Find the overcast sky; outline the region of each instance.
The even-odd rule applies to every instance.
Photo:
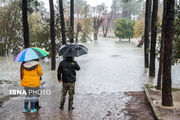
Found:
[[[110,7],[112,3],[112,0],[84,0],[88,2],[88,4],[90,4],[92,6],[96,6],[100,4],[105,3],[106,5],[106,6]]]
[[[108,10],[110,10],[110,7],[112,3],[112,0],[86,0],[84,1],[88,1],[86,2],[92,6],[96,6],[100,4],[105,3],[106,5],[107,7],[108,5]],[[47,9],[49,9],[49,0],[39,0],[44,2]]]

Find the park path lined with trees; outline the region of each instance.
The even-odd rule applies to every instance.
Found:
[[[155,68],[156,70],[155,62],[159,53],[159,67],[157,80],[157,85],[155,86],[158,90],[162,90],[162,106],[173,106],[172,89],[172,77],[171,69],[173,64],[178,64],[180,56],[180,34],[179,30],[180,10],[180,0],[139,0],[135,1],[131,0],[113,0],[111,8],[109,12],[105,4],[98,5],[94,7],[89,6],[84,0],[58,0],[56,5],[54,0],[49,0],[49,12],[46,11],[42,4],[42,2],[30,0],[13,0],[5,1],[1,0],[2,5],[0,7],[0,14],[3,18],[0,18],[0,45],[3,46],[1,51],[2,55],[17,54],[17,52],[24,48],[33,47],[40,47],[50,52],[51,66],[51,70],[56,70],[56,58],[58,49],[63,45],[67,43],[85,42],[91,41],[91,34],[96,42],[99,38],[99,34],[103,33],[104,38],[108,39],[108,31],[114,30],[115,36],[119,38],[119,43],[123,39],[130,39],[134,37],[142,37],[139,47],[144,44],[144,68],[149,69],[149,78],[154,78],[156,74]],[[11,12],[13,8],[16,8],[16,13]],[[160,49],[158,54],[157,44]]]
[[[21,96],[15,97],[4,102],[0,108],[0,119],[5,120],[12,118],[15,119],[19,119],[23,120],[28,118],[30,119],[37,118],[45,120],[53,119],[54,120],[72,119],[76,120],[93,119],[121,119],[125,120],[132,119],[140,119],[153,120],[153,115],[144,96],[143,87],[146,82],[148,77],[146,73],[144,73],[143,56],[143,49],[135,47],[134,43],[124,42],[119,42],[118,39],[106,38],[99,38],[100,41],[89,44],[83,44],[88,47],[89,51],[88,55],[77,58],[76,59],[81,66],[81,70],[77,73],[77,77],[75,93],[74,104],[75,109],[71,112],[68,112],[68,100],[65,104],[64,112],[59,109],[61,92],[62,85],[58,83],[56,73],[55,71],[50,71],[50,63],[40,62],[42,69],[44,73],[42,78],[45,83],[42,87],[42,91],[43,90],[51,89],[51,95],[41,95],[40,102],[41,108],[38,113],[30,114],[26,114],[22,113],[23,108]],[[16,68],[20,65],[16,63],[16,64],[12,69]],[[133,67],[130,69],[128,68]]]
[[[170,1],[168,0],[164,0],[163,3],[163,14],[162,23],[160,51],[159,71],[158,76],[157,89],[161,89],[161,83],[162,85],[162,105],[165,106],[173,106],[172,89],[172,79],[171,70],[173,62],[173,48],[174,34],[175,36],[174,30],[175,10],[175,0]],[[155,66],[156,52],[155,54],[156,48],[157,28],[158,1],[154,0],[153,1],[153,9],[151,23],[151,31],[150,30],[151,7],[152,0],[146,0],[146,4],[145,21],[144,43],[145,43],[144,49],[145,61],[145,68],[149,68],[149,76],[154,78],[155,74]],[[149,48],[149,32],[151,32],[151,38],[150,61],[150,69],[149,66],[149,52],[148,54]]]

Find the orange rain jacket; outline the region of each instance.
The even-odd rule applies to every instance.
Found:
[[[32,61],[30,62],[24,63],[22,67],[22,75],[21,86],[26,87],[40,87],[40,83],[41,79],[40,81],[40,75],[41,77],[43,73],[39,63],[36,61]]]

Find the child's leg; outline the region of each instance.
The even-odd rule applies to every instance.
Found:
[[[35,96],[37,97],[35,104],[35,108],[40,108],[39,101],[40,95],[39,94]],[[37,87],[36,90],[40,90],[40,87]]]
[[[66,95],[68,90],[68,86],[67,83],[63,83],[62,93],[61,98],[61,103],[64,103],[65,101]]]
[[[69,92],[68,90],[69,96],[69,101],[72,101],[73,103],[73,100],[75,92],[75,83],[69,83]]]
[[[73,104],[73,100],[75,92],[75,83],[69,83],[69,89],[68,94],[69,92],[69,97],[68,110],[74,109]]]
[[[32,96],[34,97],[31,97],[31,109],[34,109],[35,107],[36,100],[36,96]]]
[[[66,96],[68,89],[68,83],[63,83],[62,93],[61,98],[60,107],[59,107],[62,111],[64,109],[64,105],[66,97]]]
[[[24,109],[28,109],[29,99],[29,98],[26,94],[26,97],[24,101]]]
[[[28,87],[24,87],[24,89],[26,92],[26,94],[24,102],[24,109],[28,109],[28,105],[30,100],[29,92],[29,88]]]
[[[39,102],[40,101],[36,100],[35,105],[35,107],[39,107]]]
[[[33,96],[31,99],[31,113],[33,113],[37,111],[37,109],[35,109],[36,97],[37,96]]]
[[[31,109],[34,109],[35,107],[37,96],[36,98],[37,95],[36,90],[37,90],[36,86],[35,88],[31,88],[31,89],[33,92],[31,94],[31,100],[30,98],[31,105]]]

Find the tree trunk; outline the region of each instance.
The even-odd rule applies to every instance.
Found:
[[[161,85],[162,81],[161,83],[162,79],[163,65],[163,61],[164,47],[164,27],[162,27],[161,34],[161,40],[160,55],[159,68],[158,72],[157,87],[156,87],[159,91],[161,89]],[[165,17],[166,10],[164,6],[163,11],[163,15],[162,26],[164,26],[165,20],[166,15]],[[162,3],[165,4],[165,1]]]
[[[79,32],[77,32],[76,36],[75,40],[76,39],[75,43],[78,43]]]
[[[77,30],[76,37],[75,39],[77,40],[74,42],[78,43],[78,39],[80,31],[82,31],[82,28],[80,23],[78,23],[76,27],[76,32]]]
[[[62,43],[63,45],[66,44],[66,39],[65,30],[65,26],[64,13],[63,4],[62,0],[59,0],[59,10],[61,22],[61,31],[62,39]]]
[[[157,80],[158,78],[157,83],[156,89],[160,90],[161,88],[162,72],[163,68],[163,63],[162,65],[163,59],[163,41],[164,41],[161,37],[161,43],[160,54],[159,67],[158,73],[158,77]]]
[[[106,27],[105,36],[106,38],[108,33],[109,28],[110,27]]]
[[[107,36],[109,28],[108,26],[107,26],[104,31],[104,37],[108,37]]]
[[[56,46],[55,43],[56,45],[55,40],[55,36],[54,21],[54,5],[53,0],[49,0],[50,10],[50,31],[51,45],[51,70],[55,70],[56,68]]]
[[[141,39],[140,43],[136,46],[138,47],[142,47],[144,43],[144,36],[142,36]]]
[[[103,26],[103,36],[106,37],[106,35],[107,35],[105,30],[105,26]]]
[[[166,10],[165,15],[165,21],[163,28],[164,26],[164,49],[163,66],[163,75],[162,94],[162,105],[167,106],[173,106],[173,101],[171,87],[172,83],[171,74],[172,56],[172,47],[174,36],[174,23],[175,13],[174,8],[175,4],[175,0],[164,0],[165,2],[164,6]]]
[[[151,23],[151,43],[150,58],[150,66],[149,75],[150,77],[154,77],[155,75],[155,64],[156,50],[156,45],[157,31],[157,21],[158,7],[158,0],[153,0],[153,9]]]
[[[103,31],[104,37],[107,37],[108,32],[109,28],[109,25],[112,19],[113,15],[112,11],[109,16],[108,14],[107,23],[107,25],[103,26]]]
[[[74,0],[71,0],[70,3],[70,29],[71,33],[70,31],[71,36],[70,41],[72,43],[74,43]]]
[[[129,43],[130,41],[130,36],[129,38]]]
[[[27,0],[22,0],[22,15],[23,19],[22,17],[23,21],[23,32],[24,44],[24,48],[28,48],[30,46],[29,39],[29,30],[28,19],[28,15],[27,14],[28,8],[27,3],[28,5],[27,1],[28,2]]]
[[[149,38],[150,24],[151,9],[151,2],[152,4],[151,0],[146,0],[146,5],[145,20],[145,25],[144,40],[144,50],[145,64],[145,68],[148,68],[149,66],[149,52],[148,54],[149,46]]]
[[[94,36],[94,40],[98,40],[98,37],[99,29],[104,20],[104,18],[102,17],[95,17],[93,18],[93,22]]]
[[[94,33],[94,40],[98,40],[98,34],[96,33]]]

